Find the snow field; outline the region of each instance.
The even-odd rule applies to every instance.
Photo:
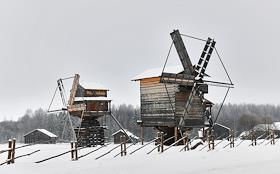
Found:
[[[198,146],[195,150],[183,152],[179,152],[182,146],[173,147],[161,154],[154,150],[150,155],[145,154],[155,147],[153,144],[147,146],[131,155],[128,154],[142,145],[138,144],[127,149],[128,155],[124,157],[113,157],[120,152],[120,147],[103,157],[97,160],[95,158],[109,151],[117,145],[111,144],[91,154],[76,161],[71,161],[69,153],[63,156],[38,164],[34,162],[70,150],[70,144],[46,144],[30,146],[16,150],[16,156],[32,152],[39,149],[41,151],[31,156],[16,159],[15,164],[0,166],[0,173],[5,172],[12,174],[24,173],[35,174],[67,173],[68,174],[105,173],[124,174],[163,173],[161,174],[170,173],[206,174],[223,173],[231,174],[242,173],[252,173],[256,174],[271,173],[279,174],[278,168],[280,160],[280,142],[275,145],[265,145],[267,141],[258,146],[249,146],[250,141],[245,141],[239,146],[235,148],[224,147],[229,141],[224,141],[217,146],[215,150],[207,152],[208,148],[201,150],[202,146]],[[84,154],[99,147],[85,148],[77,152],[79,156]],[[4,162],[7,157],[7,152],[0,154],[0,163]],[[0,151],[7,148],[8,144],[0,144]],[[259,140],[258,143],[262,142],[264,140]],[[237,140],[236,144],[240,143]],[[192,145],[196,144],[193,141]],[[17,146],[21,146],[19,143]]]

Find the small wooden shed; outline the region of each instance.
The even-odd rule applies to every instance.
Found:
[[[58,138],[59,137],[45,129],[36,129],[24,135],[24,143],[29,144],[29,143],[44,144],[55,144]]]
[[[132,143],[131,141],[125,134],[123,130],[118,130],[118,131],[112,134],[112,135],[114,139],[114,144],[120,144],[121,142],[121,136],[126,136],[127,144],[128,143]],[[138,137],[129,131],[125,129],[126,134],[132,139],[133,139],[134,142],[138,142],[139,141],[139,137]]]

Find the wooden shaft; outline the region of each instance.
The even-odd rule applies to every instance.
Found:
[[[12,149],[12,141],[13,140],[9,139],[8,144],[8,155],[7,162],[8,160],[7,164],[10,164],[11,163]]]

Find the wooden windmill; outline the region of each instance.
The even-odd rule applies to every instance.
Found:
[[[60,110],[53,110],[48,112],[66,111],[70,114],[67,115],[69,116],[68,121],[70,122],[70,126],[76,136],[76,139],[78,143],[78,146],[87,146],[104,145],[105,139],[104,134],[104,130],[108,127],[101,123],[101,119],[107,116],[111,116],[118,125],[123,131],[124,129],[115,117],[111,112],[111,100],[106,96],[109,90],[97,84],[92,83],[84,84],[80,84],[80,77],[79,73],[74,75],[76,76],[57,80],[57,88],[54,94],[59,90],[63,105],[63,108]],[[69,79],[73,79],[72,87],[70,91],[70,95],[67,102],[63,81]],[[81,119],[81,123],[79,127],[73,128],[70,117],[70,115]],[[50,105],[52,105],[53,99]],[[129,136],[126,137],[130,138]]]
[[[140,75],[135,78],[136,81],[140,81],[141,115],[141,119],[138,123],[143,127],[154,127],[166,133],[168,138],[174,135],[178,139],[178,130],[190,130],[193,128],[204,128],[206,121],[210,127],[213,122],[211,118],[211,108],[213,104],[208,100],[204,98],[204,94],[208,93],[208,85],[217,85],[229,88],[233,87],[233,83],[224,83],[204,80],[204,77],[208,75],[205,72],[216,44],[216,43],[213,39],[209,38],[205,41],[205,45],[197,65],[193,65],[180,34],[178,30],[174,30],[170,35],[179,57],[183,69],[173,69],[172,72],[167,72],[169,68],[165,68],[156,70],[149,70]]]

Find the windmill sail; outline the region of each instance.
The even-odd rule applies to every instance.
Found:
[[[181,62],[183,66],[185,74],[192,75],[193,75],[194,71],[193,66],[191,62],[190,58],[184,44],[180,34],[179,31],[180,30],[175,30],[170,34],[173,40],[174,45],[179,56]]]

